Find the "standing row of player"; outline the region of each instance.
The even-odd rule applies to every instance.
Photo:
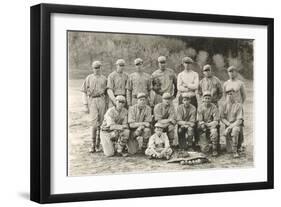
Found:
[[[184,66],[184,70],[176,76],[175,71],[166,67],[166,59],[163,55],[158,58],[159,68],[151,75],[143,72],[143,62],[139,57],[134,61],[137,71],[129,75],[122,71],[126,62],[122,59],[117,60],[116,65],[116,71],[112,72],[107,78],[101,74],[102,65],[100,61],[94,61],[92,65],[93,73],[86,78],[82,86],[83,98],[83,103],[87,112],[90,112],[92,123],[92,135],[93,145],[90,151],[94,152],[99,150],[100,134],[104,153],[107,155],[113,155],[116,150],[118,154],[123,154],[126,147],[130,153],[134,153],[135,149],[128,143],[129,137],[138,140],[139,146],[143,146],[146,154],[153,157],[161,157],[165,156],[169,157],[171,152],[170,147],[174,137],[174,128],[177,123],[178,131],[179,146],[184,149],[198,144],[203,150],[207,150],[211,149],[214,156],[217,156],[219,125],[219,123],[225,125],[225,131],[224,135],[229,137],[233,140],[232,151],[235,157],[239,157],[239,148],[241,145],[243,137],[243,109],[242,105],[245,100],[245,88],[243,82],[237,79],[237,72],[234,66],[228,67],[228,72],[230,79],[222,85],[219,79],[212,74],[210,65],[204,65],[203,70],[204,77],[200,82],[198,73],[192,70],[193,60],[189,57],[183,58],[182,62]],[[171,100],[176,98],[180,106],[175,110]],[[219,113],[218,102],[224,96],[224,103],[221,105]],[[162,131],[167,132],[169,143],[165,142],[165,133],[159,133]],[[154,122],[156,129],[154,135],[150,137]],[[202,98],[202,104],[198,107],[197,98]],[[156,150],[157,146],[161,151],[165,152],[163,156]],[[106,113],[108,98],[109,98],[108,109]],[[199,136],[195,136],[198,130]],[[129,112],[126,110],[129,106]],[[203,134],[205,138],[201,136]]]

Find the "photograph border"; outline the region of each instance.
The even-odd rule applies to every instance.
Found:
[[[30,139],[31,144],[30,151],[30,200],[42,203],[46,203],[97,200],[158,196],[217,192],[263,189],[272,189],[274,185],[274,143],[273,139],[274,135],[274,73],[273,69],[274,57],[274,20],[270,18],[251,17],[223,15],[203,14],[164,11],[144,10],[117,8],[80,6],[51,4],[40,4],[31,7],[30,32],[30,44],[31,53],[30,59],[31,69],[30,73],[31,81],[31,96],[30,103],[31,119],[30,128],[31,132]],[[64,194],[51,194],[51,137],[51,66],[51,54],[50,46],[51,26],[50,22],[52,13],[61,13],[77,15],[92,15],[118,17],[160,19],[165,20],[190,21],[212,23],[226,23],[237,24],[260,25],[267,26],[267,181],[263,182],[255,182],[232,184],[208,185],[176,187],[146,189],[92,192]]]

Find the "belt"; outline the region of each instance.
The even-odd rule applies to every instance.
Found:
[[[137,98],[137,94],[133,94],[132,96],[133,98]],[[146,93],[146,98],[148,96]]]
[[[103,95],[105,94],[102,94],[98,95],[90,96],[90,98],[97,98],[105,96]]]

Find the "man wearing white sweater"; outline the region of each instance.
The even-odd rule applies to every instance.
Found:
[[[177,81],[177,88],[178,92],[177,97],[179,101],[179,104],[181,104],[182,97],[181,96],[182,93],[187,93],[185,92],[191,93],[192,97],[191,98],[191,104],[197,108],[197,103],[196,92],[198,88],[199,84],[199,77],[198,73],[192,70],[192,68],[193,60],[189,57],[184,57],[182,61],[184,66],[184,70],[180,73],[178,74]]]

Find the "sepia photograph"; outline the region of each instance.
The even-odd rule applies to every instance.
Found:
[[[135,173],[144,173],[198,170],[209,170],[227,168],[250,168],[254,166],[254,155],[253,118],[254,49],[254,39],[247,39],[165,35],[135,34],[67,30],[67,85],[68,89],[67,102],[67,163],[67,176],[81,176]]]
[[[274,22],[273,18],[151,10],[73,5],[41,4],[31,7],[31,123],[30,185],[31,200],[42,203],[99,200],[221,192],[238,191],[274,188],[274,108],[273,104],[274,94],[274,65],[273,28]]]

